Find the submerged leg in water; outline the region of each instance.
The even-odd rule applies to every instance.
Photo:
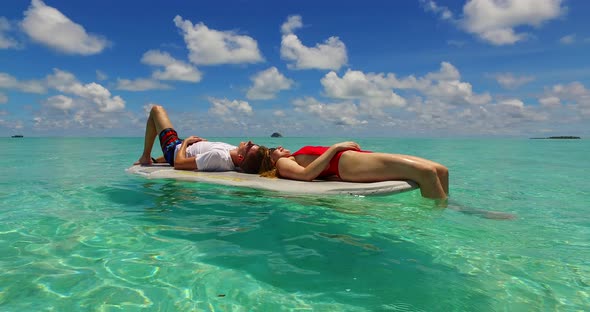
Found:
[[[460,212],[465,214],[472,215],[488,219],[501,220],[513,220],[517,218],[517,216],[513,214],[504,212],[495,211],[479,209],[464,206],[455,202],[449,203],[448,198],[443,200],[437,200],[436,203],[438,207],[450,209]]]

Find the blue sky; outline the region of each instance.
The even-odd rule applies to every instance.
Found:
[[[18,133],[28,136],[142,136],[148,111],[152,104],[164,104],[181,135],[264,137],[277,130],[287,136],[329,136],[520,137],[562,135],[590,136],[590,21],[590,2],[581,0],[353,1],[111,1],[20,0],[0,2],[0,137]]]

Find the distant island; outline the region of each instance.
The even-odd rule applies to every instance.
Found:
[[[10,137],[15,138],[23,138],[24,136],[19,134],[17,135],[13,135]]]
[[[277,132],[273,132],[275,133],[272,133],[271,137],[275,138],[279,137],[283,137],[281,133]]]
[[[529,138],[532,139],[581,139],[581,137],[575,136],[552,136],[550,137],[539,137]]]

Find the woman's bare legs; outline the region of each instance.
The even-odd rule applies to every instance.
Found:
[[[375,153],[361,153],[349,151],[342,154],[339,164],[339,170],[340,176],[344,181],[359,182],[371,182],[404,179],[412,180],[419,184],[421,193],[423,197],[435,199],[443,199],[447,198],[448,186],[448,169],[442,165],[417,157],[397,154]]]
[[[449,172],[447,167],[445,166],[430,160],[414,156],[408,155],[402,155],[405,157],[412,159],[414,159],[419,162],[424,162],[429,164],[435,167],[439,180],[446,194],[449,195]]]
[[[154,105],[151,109],[146,125],[145,135],[144,142],[144,148],[143,153],[136,164],[152,164],[151,155],[151,151],[155,140],[158,134],[164,129],[169,128],[173,128],[171,121],[170,121],[166,111],[163,107],[158,105]]]

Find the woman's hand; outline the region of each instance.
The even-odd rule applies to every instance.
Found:
[[[348,142],[343,142],[337,143],[331,146],[338,151],[338,152],[348,150],[360,150],[360,146],[355,142],[351,141],[346,141]]]

